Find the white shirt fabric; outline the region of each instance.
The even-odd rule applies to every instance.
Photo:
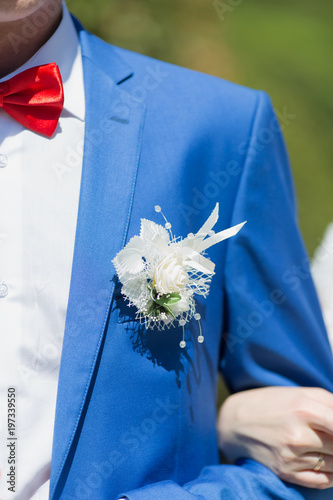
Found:
[[[49,479],[58,377],[70,283],[80,187],[85,118],[85,103],[81,51],[78,36],[70,15],[64,5],[63,17],[58,29],[43,47],[23,66],[2,80],[7,79],[24,70],[34,66],[54,62],[58,65],[63,78],[65,102],[56,133],[50,139],[26,129],[0,109],[0,333],[1,337],[0,360],[0,499],[33,500],[45,500],[49,498]],[[16,484],[15,493],[8,491],[7,476],[10,467],[8,463],[7,392],[9,387],[16,387]]]
[[[328,226],[323,239],[315,254],[312,264],[312,274],[317,290],[319,299],[322,309],[323,315],[332,349],[333,351],[333,222]]]

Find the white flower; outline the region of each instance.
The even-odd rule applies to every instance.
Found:
[[[196,308],[195,295],[207,297],[215,266],[204,254],[208,248],[238,233],[244,223],[216,233],[212,230],[218,219],[218,203],[211,215],[195,235],[191,233],[185,238],[174,237],[171,231],[171,225],[162,214],[166,223],[164,227],[146,219],[141,220],[140,236],[134,236],[113,260],[115,268],[122,286],[122,293],[129,303],[136,308],[136,317],[147,328],[170,328],[175,325],[184,327],[192,318],[196,318]],[[156,206],[156,211],[160,213],[160,207]],[[187,344],[181,342],[181,347]]]
[[[188,282],[189,278],[187,273],[184,269],[181,256],[177,255],[176,253],[172,253],[162,260],[162,261],[158,266],[155,273],[154,277],[155,287],[156,291],[162,295],[165,295],[169,293],[178,293],[183,290]]]

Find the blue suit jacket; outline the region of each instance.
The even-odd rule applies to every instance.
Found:
[[[215,431],[218,372],[220,368],[232,392],[267,385],[299,385],[333,388],[333,365],[329,345],[308,267],[308,262],[297,224],[293,188],[284,143],[269,99],[265,93],[251,90],[208,76],[170,65],[108,45],[85,31],[78,25],[82,47],[86,101],[86,130],[82,179],[72,276],[60,372],[52,459],[50,499],[112,500],[126,494],[130,500],[275,499],[325,498],[326,493],[295,488],[282,482],[265,467],[249,459],[232,466],[220,465]],[[142,331],[133,319],[134,313],[123,301],[111,261],[129,238],[139,232],[141,217],[161,222],[153,207],[159,203],[178,236],[196,232],[210,214],[217,200],[220,204],[219,230],[244,221],[249,221],[239,235],[209,250],[209,256],[217,265],[209,297],[199,302],[205,343],[198,345],[195,323],[187,332],[187,349],[179,348],[182,333],[180,329],[162,332]]]

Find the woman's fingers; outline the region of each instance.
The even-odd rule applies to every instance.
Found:
[[[313,428],[329,434],[333,437],[333,409],[321,400],[318,400],[314,398],[299,396],[293,401],[293,406],[292,410],[294,415],[301,421],[309,425]],[[309,391],[312,395],[316,394],[316,391]],[[321,396],[322,400],[326,397]]]
[[[309,423],[311,427],[317,430],[322,431],[333,436],[333,409],[330,408],[320,403],[318,403],[311,408],[313,409],[309,409]]]
[[[306,396],[332,409],[333,409],[333,394],[330,392],[326,390],[321,388],[313,387],[311,388],[308,387],[304,388],[300,388],[301,392]]]
[[[302,456],[306,454],[313,453],[322,453],[326,455],[333,455],[333,436],[324,432],[316,430],[310,428],[306,428],[302,430],[298,429],[294,431],[293,441],[291,437],[291,448],[297,456]]]
[[[315,452],[322,453],[325,455],[329,455],[333,456],[333,437],[329,434],[319,431],[313,431],[314,433],[312,444],[313,444],[312,448],[307,450],[310,454],[311,453]]]
[[[316,472],[315,469],[319,462],[321,455],[324,458],[320,462],[320,472],[333,473],[333,456],[317,452],[319,453],[310,453],[299,458],[296,462],[295,466],[298,472],[303,471],[309,471]]]
[[[333,487],[333,474],[324,472],[317,472],[307,470],[298,472],[287,474],[280,476],[282,480],[304,487],[310,488],[321,489],[325,489]]]

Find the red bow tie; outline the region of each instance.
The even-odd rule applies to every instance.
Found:
[[[0,83],[0,107],[16,120],[27,128],[44,135],[51,137],[55,131],[61,113],[63,108],[64,98],[62,81],[58,66],[54,63],[45,65],[34,67],[23,72],[4,82]]]

